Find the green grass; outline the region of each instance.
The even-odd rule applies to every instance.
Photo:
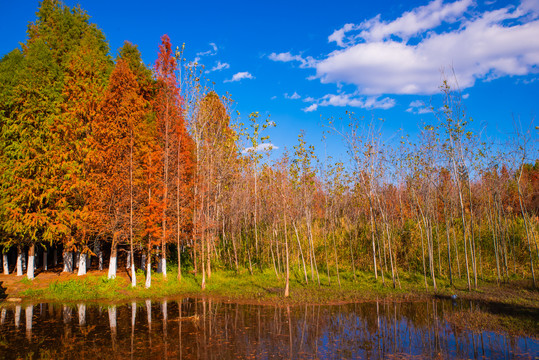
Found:
[[[457,279],[452,287],[448,279],[443,277],[437,278],[438,290],[434,292],[432,281],[428,280],[428,287],[426,291],[423,274],[399,272],[400,287],[393,288],[391,277],[386,274],[384,285],[380,274],[377,280],[373,273],[358,271],[354,274],[347,270],[339,272],[340,284],[333,269],[329,279],[326,272],[320,272],[320,286],[316,274],[313,278],[309,270],[307,284],[301,268],[291,268],[290,287],[290,298],[283,298],[285,283],[284,275],[277,277],[272,269],[257,270],[251,275],[247,269],[242,269],[237,273],[231,270],[214,270],[210,278],[206,279],[206,290],[201,290],[202,277],[185,271],[181,283],[176,279],[177,269],[172,266],[167,269],[168,278],[164,279],[162,274],[152,273],[152,286],[146,290],[144,272],[137,270],[137,286],[133,288],[127,279],[120,277],[110,280],[105,276],[97,276],[89,275],[83,278],[51,283],[47,288],[39,290],[31,289],[31,281],[26,290],[18,294],[22,297],[44,300],[69,301],[93,300],[112,301],[123,301],[131,299],[141,299],[191,295],[196,296],[209,296],[241,301],[268,303],[338,303],[384,299],[403,300],[438,295],[447,296],[457,293],[463,297],[485,297],[495,295],[497,291],[492,291],[488,294],[482,294],[481,289],[467,293],[466,279]],[[531,295],[530,301],[537,301],[537,292]]]

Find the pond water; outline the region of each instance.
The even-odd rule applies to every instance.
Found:
[[[141,301],[118,305],[40,303],[31,305],[8,305],[0,310],[0,355],[1,359],[146,359],[299,359],[306,358],[329,359],[436,358],[491,358],[495,359],[536,358],[539,354],[539,342],[535,339],[485,331],[479,332],[466,331],[447,322],[445,316],[459,309],[475,305],[469,303],[438,300],[406,303],[378,302],[340,305],[266,306],[238,304],[205,299],[184,298],[179,300]]]

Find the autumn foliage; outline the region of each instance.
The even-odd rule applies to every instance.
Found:
[[[42,1],[35,22],[29,25],[26,43],[0,59],[0,242],[6,271],[13,271],[11,261],[17,255],[17,273],[22,276],[23,252],[44,254],[49,263],[60,253],[65,272],[109,265],[109,277],[114,277],[117,266],[125,264],[134,280],[137,268],[146,271],[146,286],[150,286],[152,270],[165,274],[176,266],[178,280],[187,269],[200,277],[203,288],[215,268],[254,272],[269,269],[287,285],[291,276],[304,283],[340,282],[341,275],[356,278],[361,271],[371,273],[375,280],[398,288],[402,274],[418,275],[422,286],[436,289],[439,279],[465,282],[470,289],[485,277],[500,282],[523,276],[535,282],[539,234],[539,164],[533,132],[516,134],[509,145],[488,146],[471,130],[458,93],[444,82],[441,86],[443,101],[436,109],[433,124],[422,124],[413,140],[403,135],[400,142],[384,141],[379,125],[348,112],[339,126],[329,120],[325,127],[347,147],[346,159],[318,158],[318,151],[299,133],[298,142],[276,159],[259,150],[270,146],[266,130],[276,124],[257,113],[251,114],[247,128],[230,116],[231,99],[219,95],[203,81],[203,70],[183,60],[183,48],[175,50],[167,34],[160,39],[153,69],[144,64],[137,46],[126,41],[113,60],[104,35],[80,8],[69,8],[56,0]]]

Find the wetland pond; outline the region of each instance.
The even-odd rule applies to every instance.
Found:
[[[200,298],[185,298],[154,301],[142,300],[121,304],[106,305],[93,303],[68,304],[46,303],[22,304],[4,304],[0,311],[0,359],[211,359],[360,359],[405,358],[452,358],[535,359],[539,354],[539,342],[536,338],[513,336],[504,333],[466,330],[452,321],[447,321],[449,315],[481,305],[464,301],[430,300],[415,302],[373,302],[338,305],[311,305],[277,306],[240,304]]]

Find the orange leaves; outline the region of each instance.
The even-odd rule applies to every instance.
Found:
[[[92,179],[95,184],[91,196],[92,202],[91,206],[92,210],[98,213],[105,228],[105,232],[109,234],[126,234],[128,230],[127,214],[129,210],[130,168],[135,168],[134,175],[138,176],[141,162],[140,155],[136,152],[133,160],[132,147],[140,146],[142,142],[143,126],[146,115],[146,102],[141,94],[141,90],[135,76],[125,61],[119,58],[110,77],[109,84],[103,98],[99,113],[93,126],[93,133],[90,139],[91,143],[91,152],[88,157]]]

